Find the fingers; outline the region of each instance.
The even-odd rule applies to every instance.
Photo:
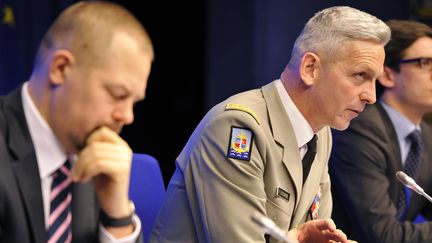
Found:
[[[114,175],[118,174],[129,173],[130,169],[130,163],[132,154],[130,149],[128,147],[120,146],[113,144],[102,142],[95,142],[89,145],[79,154],[78,159],[72,170],[72,179],[75,181],[80,181],[85,182],[100,174],[104,174],[110,176],[114,180],[120,179]]]
[[[80,181],[85,182],[98,175],[102,174],[106,175],[113,180],[128,180],[129,176],[132,152],[127,143],[123,141],[120,136],[108,128],[102,127],[91,134],[88,139],[87,146],[82,150],[78,156],[78,159],[72,169],[72,178],[75,182]]]
[[[335,224],[333,220],[331,219],[324,219],[320,220],[313,220],[316,221],[315,225],[318,229],[322,231],[324,238],[328,241],[332,242],[332,241],[336,242],[347,243],[348,241],[346,234],[344,233],[339,229],[337,229]]]
[[[108,128],[103,126],[96,130],[91,134],[90,135],[87,140],[87,144],[90,144],[96,141],[105,142],[109,142],[128,146],[126,142],[115,132],[112,130]]]
[[[132,151],[126,142],[114,131],[106,127],[101,127],[88,136],[86,147],[79,153],[78,158],[72,169],[72,179],[76,182],[85,182],[93,180],[96,193],[102,210],[108,215],[112,217],[123,217],[130,214],[128,193],[130,174],[132,155]]]
[[[341,230],[337,229],[333,231],[325,230],[323,231],[323,235],[327,241],[332,241],[336,242],[347,243],[348,242],[347,237]]]
[[[299,242],[336,242],[345,243],[354,242],[348,240],[346,235],[341,230],[337,229],[335,223],[330,219],[323,219],[319,220],[315,220],[309,221],[300,226],[299,229],[298,236]]]
[[[308,222],[313,222],[315,227],[317,227],[318,230],[327,230],[332,231],[336,230],[336,226],[333,220],[331,219],[319,219],[321,220],[316,220],[310,221]]]

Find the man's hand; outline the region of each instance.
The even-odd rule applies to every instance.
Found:
[[[309,221],[301,225],[297,228],[289,231],[288,233],[288,237],[293,239],[297,239],[298,243],[322,243],[335,242],[348,243],[352,243],[355,241],[348,240],[345,234],[341,230],[337,229],[335,224],[334,224],[333,220],[329,219],[324,219],[320,220],[315,220]]]
[[[116,133],[112,130],[106,127],[101,127],[92,133],[87,140],[87,146],[78,154],[78,159],[72,169],[72,178],[74,182],[86,182],[93,178],[95,185],[95,190],[101,205],[101,209],[109,216],[113,218],[120,218],[125,217],[131,214],[128,193],[129,187],[132,151],[126,142]],[[123,227],[108,229],[110,232],[119,230]],[[134,227],[128,226],[130,234]]]

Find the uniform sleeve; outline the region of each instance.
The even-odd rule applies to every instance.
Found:
[[[208,123],[190,154],[189,168],[185,168],[185,177],[193,177],[190,187],[195,188],[194,195],[188,195],[191,203],[195,203],[199,211],[195,217],[201,217],[202,225],[208,242],[220,243],[231,242],[265,242],[264,233],[252,222],[251,217],[253,213],[258,212],[265,215],[266,193],[265,195],[263,175],[265,168],[265,163],[262,156],[265,150],[263,134],[257,122],[247,113],[236,111],[228,111],[221,114]],[[233,128],[251,132],[251,138],[249,151],[250,159],[232,158],[228,156],[228,150],[231,144]]]

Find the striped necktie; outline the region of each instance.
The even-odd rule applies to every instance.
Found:
[[[405,159],[404,171],[406,174],[415,180],[417,179],[419,168],[422,160],[423,144],[420,131],[416,129],[406,137],[411,141],[411,145],[406,160]],[[411,191],[404,187],[400,192],[398,201],[397,214],[398,220],[402,220],[405,212],[409,204]]]
[[[51,188],[50,199],[50,213],[48,223],[49,226],[48,231],[48,243],[61,242],[71,242],[72,238],[71,227],[71,222],[72,218],[71,211],[71,179],[70,170],[71,166],[69,161],[67,160],[58,170],[53,173],[53,180]]]

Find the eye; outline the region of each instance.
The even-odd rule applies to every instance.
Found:
[[[118,99],[120,100],[124,99],[128,97],[128,94],[126,90],[122,88],[112,88],[108,90],[110,91],[109,92],[114,99]]]
[[[358,72],[360,73],[355,73],[355,77],[360,80],[367,80],[368,76],[366,72]]]
[[[423,58],[421,59],[420,60],[420,66],[423,68],[430,68],[432,65],[432,58]]]

